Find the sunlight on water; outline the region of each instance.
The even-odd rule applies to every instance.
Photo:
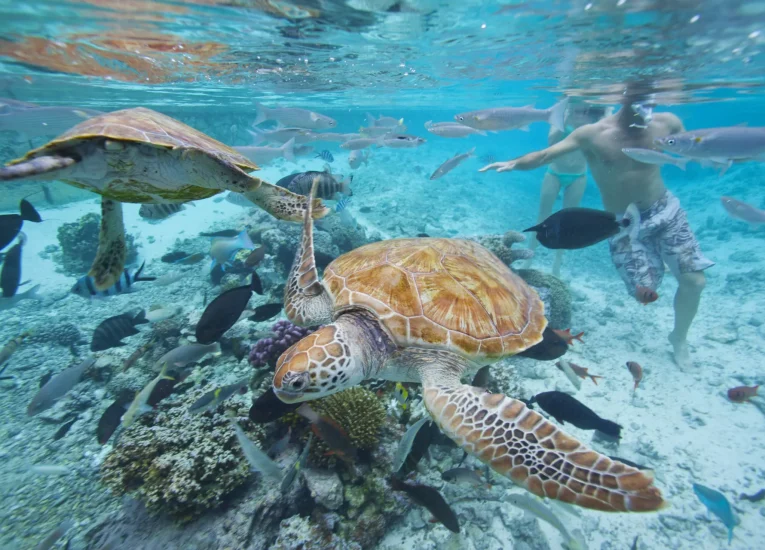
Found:
[[[140,549],[497,549],[756,549],[765,525],[764,406],[757,390],[765,375],[765,259],[763,255],[765,128],[765,2],[643,1],[446,2],[405,0],[143,0],[0,2],[0,368],[1,548]]]

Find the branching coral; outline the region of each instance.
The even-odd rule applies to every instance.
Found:
[[[115,447],[101,465],[101,480],[117,494],[135,492],[151,512],[168,514],[183,522],[190,521],[205,511],[218,506],[238,487],[245,483],[249,476],[249,468],[229,422],[223,414],[210,413],[190,416],[187,411],[189,405],[200,396],[202,392],[191,392],[180,402],[165,401],[158,406],[158,412],[145,415],[124,431]],[[252,440],[262,440],[263,430],[240,417],[247,417],[243,408],[239,413],[240,423]]]

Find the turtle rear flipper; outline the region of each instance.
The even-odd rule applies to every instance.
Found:
[[[127,252],[124,223],[121,203],[113,200],[102,198],[102,216],[100,228],[98,250],[88,275],[92,277],[97,291],[103,291],[114,285],[122,274],[124,269]]]
[[[0,181],[6,181],[24,179],[43,179],[48,180],[59,179],[50,173],[67,168],[75,164],[77,160],[71,157],[51,156],[41,156],[0,168]]]
[[[260,185],[255,189],[244,193],[245,197],[278,219],[302,223],[306,209],[308,198],[291,192],[283,188],[261,181]],[[331,211],[318,199],[314,199],[313,206],[313,219],[321,219]]]

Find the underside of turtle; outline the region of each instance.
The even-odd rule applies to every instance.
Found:
[[[424,404],[440,428],[461,447],[498,472],[537,495],[603,511],[652,511],[664,507],[664,501],[649,472],[638,470],[587,448],[518,400],[461,383],[461,377],[486,364],[520,352],[541,341],[546,322],[540,297],[495,257],[477,243],[446,239],[411,239],[387,241],[365,246],[338,258],[326,268],[324,282],[318,278],[313,255],[311,207],[304,218],[303,239],[295,259],[285,291],[285,311],[292,322],[306,325],[327,324],[288,349],[278,360],[273,386],[277,396],[288,403],[316,399],[373,378],[422,383]]]

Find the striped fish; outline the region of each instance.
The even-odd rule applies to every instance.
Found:
[[[285,188],[294,193],[301,195],[306,196],[310,193],[313,182],[315,178],[319,178],[319,182],[317,190],[317,198],[332,199],[337,192],[347,196],[352,195],[351,185],[353,176],[341,181],[332,174],[327,171],[322,172],[316,171],[308,171],[290,175],[280,179],[276,185]]]
[[[126,345],[121,339],[140,333],[135,327],[139,324],[144,324],[150,322],[145,318],[146,312],[142,309],[137,314],[125,313],[111,317],[101,322],[96,328],[94,332],[91,344],[91,351],[103,351],[115,347],[120,347]]]
[[[335,207],[335,212],[339,213],[345,210],[350,203],[352,202],[352,198],[350,197],[344,197],[338,201]]]
[[[320,152],[315,158],[320,158],[330,163],[334,162],[334,157],[330,151],[325,149]]]
[[[154,220],[160,220],[165,219],[185,209],[184,205],[179,203],[174,203],[172,204],[142,204],[139,210],[139,216],[145,219]]]
[[[145,265],[145,261],[132,276],[126,268],[123,273],[114,285],[103,291],[96,291],[93,277],[87,275],[80,278],[71,289],[72,293],[85,298],[113,296],[113,295],[130,292],[133,283],[144,281],[154,281],[157,277],[142,277],[141,274]]]

